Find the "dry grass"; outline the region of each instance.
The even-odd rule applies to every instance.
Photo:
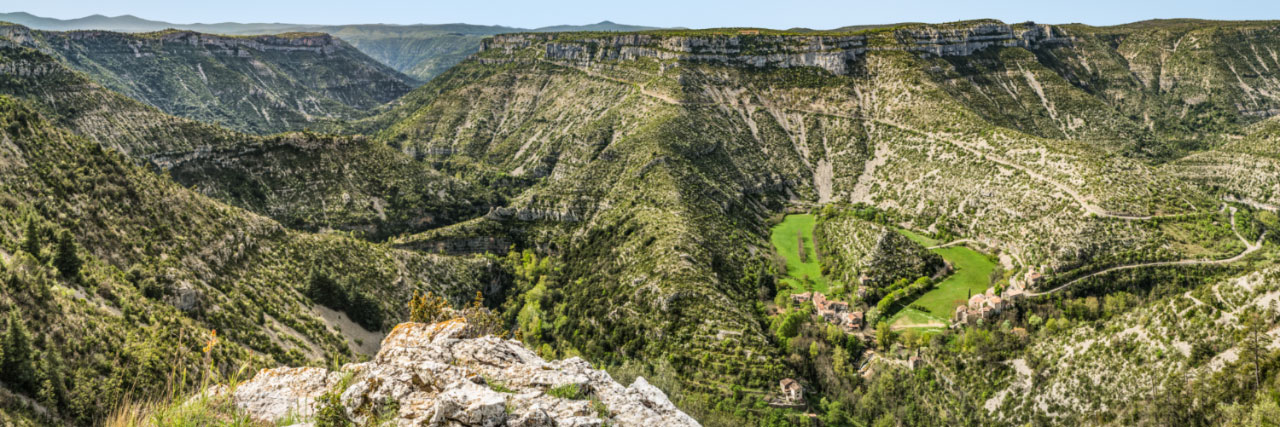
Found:
[[[195,395],[187,395],[180,392],[173,386],[167,387],[168,391],[156,396],[140,398],[126,397],[101,424],[106,427],[171,426],[248,426],[271,425],[255,421],[237,409],[230,398],[248,366],[244,365],[234,374],[222,381],[215,378],[205,380]]]

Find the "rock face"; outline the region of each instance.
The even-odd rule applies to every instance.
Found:
[[[318,411],[318,398],[328,392],[340,393],[343,409],[355,422],[365,421],[370,412],[395,407],[394,420],[398,425],[467,426],[594,426],[603,425],[640,426],[695,426],[699,423],[675,407],[664,393],[641,378],[625,388],[603,371],[592,369],[587,362],[579,358],[546,362],[517,341],[490,337],[468,338],[466,322],[459,319],[434,324],[408,323],[399,325],[383,340],[381,349],[373,361],[347,365],[334,373],[321,368],[281,368],[262,371],[230,392],[235,405],[257,420],[271,423],[291,414],[309,417]],[[552,395],[548,392],[576,388],[576,393]]]
[[[861,59],[868,50],[900,50],[935,56],[962,56],[992,46],[1033,48],[1043,44],[1070,43],[1070,38],[1053,26],[1029,23],[1010,25],[994,21],[974,21],[941,28],[937,26],[909,27],[882,34],[820,35],[724,35],[668,36],[657,34],[627,34],[571,39],[555,34],[521,34],[499,35],[485,41],[480,50],[496,50],[509,53],[535,45],[543,45],[545,60],[583,64],[605,60],[634,60],[645,58],[706,62],[762,68],[819,67],[835,74],[847,74],[850,63]]]

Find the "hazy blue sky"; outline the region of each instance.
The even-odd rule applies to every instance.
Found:
[[[210,22],[278,22],[320,24],[368,23],[466,23],[534,27],[558,24],[582,24],[608,20],[622,23],[659,26],[710,27],[734,26],[831,28],[849,25],[911,21],[938,22],[987,17],[1013,22],[1029,20],[1047,23],[1080,22],[1097,25],[1114,24],[1154,18],[1190,17],[1212,19],[1280,19],[1280,0],[1140,0],[1061,0],[1053,1],[1019,0],[958,1],[936,0],[893,1],[889,0],[802,1],[786,0],[707,1],[685,0],[577,0],[549,1],[509,0],[416,0],[318,0],[296,1],[252,0],[211,0],[201,1],[165,0],[17,0],[0,7],[5,12],[20,11],[63,19],[95,14],[114,15],[131,14],[150,19],[179,23]]]

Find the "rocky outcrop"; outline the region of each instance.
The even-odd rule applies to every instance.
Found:
[[[369,414],[395,407],[393,420],[397,425],[468,426],[596,426],[607,425],[634,426],[695,426],[699,423],[675,407],[660,390],[640,378],[626,388],[612,379],[606,372],[592,369],[586,361],[578,358],[546,362],[517,341],[488,336],[470,338],[466,322],[458,319],[434,324],[410,323],[400,324],[383,340],[381,349],[372,361],[346,365],[339,371],[330,372],[322,368],[281,368],[260,371],[253,379],[230,390],[225,388],[212,391],[217,394],[229,394],[235,405],[256,420],[270,423],[290,415],[310,418],[319,410],[320,397],[330,392],[340,395],[341,410],[358,423],[366,422]]]
[[[129,34],[106,31],[84,30],[60,33],[72,41],[90,40],[100,42],[113,39],[139,46],[152,43],[167,44],[183,44],[193,46],[202,46],[212,51],[244,56],[242,49],[251,49],[261,51],[302,51],[320,54],[331,54],[347,45],[329,34],[319,33],[289,33],[277,35],[237,36],[227,36],[180,30],[169,30],[136,36]]]
[[[893,31],[890,36],[854,34],[846,35],[804,35],[714,34],[690,36],[670,36],[658,34],[623,34],[576,39],[554,34],[516,34],[495,36],[482,44],[481,51],[500,51],[506,54],[537,46],[545,59],[582,65],[599,61],[629,61],[645,58],[716,63],[760,68],[817,67],[836,74],[847,74],[851,63],[860,59],[869,50],[904,50],[926,55],[948,56],[967,55],[991,46],[1035,48],[1047,43],[1066,43],[1071,40],[1055,27],[1030,23],[1010,25],[993,21],[979,21],[943,26],[926,25],[910,27]]]
[[[486,219],[498,221],[510,220],[527,221],[579,222],[582,219],[572,211],[532,207],[494,207],[485,216]]]
[[[974,25],[947,27],[927,26],[899,31],[898,36],[908,50],[940,56],[966,56],[986,48],[995,46],[1033,49],[1044,45],[1069,43],[1070,39],[1059,29],[1050,25],[1029,23],[1013,26],[996,22],[985,22]]]

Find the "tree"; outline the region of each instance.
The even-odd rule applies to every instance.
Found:
[[[881,349],[883,351],[887,351],[892,343],[893,339],[893,335],[890,327],[887,322],[879,322],[876,327],[876,340],[877,344]]]
[[[808,313],[803,310],[793,310],[786,313],[782,318],[777,327],[777,333],[780,337],[787,338],[795,337],[798,333],[801,325],[808,316]]]
[[[1032,327],[1032,330],[1036,330],[1044,323],[1044,319],[1038,315],[1032,314],[1028,319],[1028,325]]]
[[[39,259],[40,255],[41,244],[39,236],[39,227],[35,220],[28,220],[26,232],[24,236],[23,247],[22,245],[23,250]]]
[[[4,359],[0,363],[0,379],[20,390],[29,392],[33,390],[35,385],[34,352],[29,332],[19,316],[18,309],[10,312],[2,342]]]
[[[1250,355],[1254,366],[1255,380],[1255,391],[1260,389],[1261,376],[1260,361],[1260,356],[1266,349],[1260,339],[1266,330],[1266,326],[1265,322],[1259,314],[1254,310],[1250,310],[1242,317],[1243,329],[1241,333],[1242,346],[1246,354]]]
[[[37,398],[46,408],[53,409],[59,408],[67,395],[62,373],[63,362],[58,352],[52,344],[47,334],[42,342],[42,346],[45,350],[39,359],[38,380],[40,386],[37,392]]]
[[[77,253],[77,246],[69,231],[64,230],[59,233],[54,261],[54,265],[63,276],[69,278],[75,278],[80,272],[82,262]]]

